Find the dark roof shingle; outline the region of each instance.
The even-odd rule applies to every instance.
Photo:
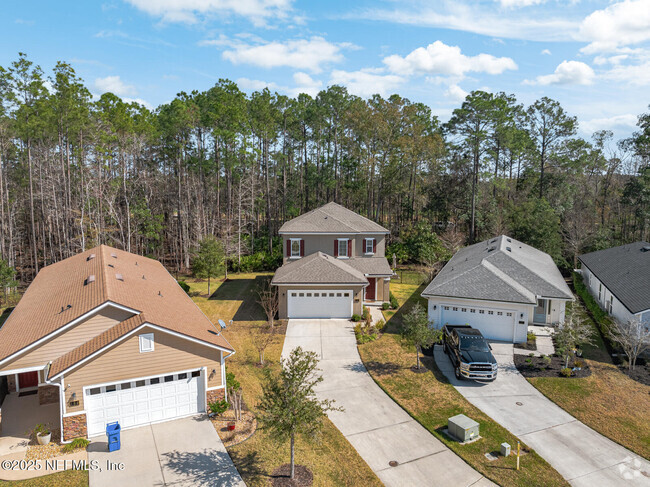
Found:
[[[368,233],[390,233],[387,229],[371,220],[360,215],[334,202],[330,202],[320,207],[299,216],[283,224],[279,231],[280,234],[287,233],[334,233],[345,234]]]

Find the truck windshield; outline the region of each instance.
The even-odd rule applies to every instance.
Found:
[[[489,350],[487,343],[481,338],[472,338],[462,337],[460,341],[460,348],[461,350],[481,352],[488,352]]]

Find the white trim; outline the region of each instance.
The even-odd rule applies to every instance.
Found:
[[[84,410],[77,412],[67,413],[62,415],[62,417],[71,417],[84,414],[87,414],[85,408]]]
[[[221,377],[222,385],[224,388],[224,399],[228,400],[227,399],[227,394],[226,379],[225,362],[225,358],[223,353],[221,353]]]
[[[365,237],[364,240],[364,245],[363,252],[364,250],[364,255],[374,255],[375,253],[374,248],[375,244],[374,243],[376,239],[375,238],[371,238]],[[369,252],[368,253],[367,246],[368,242],[371,242],[371,249],[374,249]]]
[[[147,322],[146,322],[139,326],[110,343],[88,356],[65,369],[54,376],[51,380],[54,380],[63,375],[70,370],[79,366],[91,360],[100,354],[116,345],[146,327],[163,332],[212,348],[222,351],[230,352],[231,351],[219,346],[172,331]]]
[[[147,353],[154,352],[155,350],[154,333],[143,333],[138,336],[139,340],[139,347],[140,353]],[[143,341],[146,345],[147,340],[150,345],[150,348],[143,348]]]
[[[206,389],[206,391],[209,391],[221,389],[226,387],[225,385],[221,385],[219,386],[211,387]]]
[[[45,370],[46,366],[47,365],[42,365],[44,366],[39,366],[27,367],[19,369],[12,369],[0,372],[0,376],[8,375],[17,374],[36,371]]]
[[[140,380],[145,380],[153,378],[157,378],[172,375],[195,372],[206,368],[205,367],[195,368],[190,369],[167,372],[158,373],[142,377],[138,377],[130,378],[122,380],[114,380],[98,384],[87,385],[82,387],[82,392],[85,398],[86,390],[113,385],[119,385],[123,383],[132,382]]]
[[[288,283],[274,284],[275,286],[282,287],[310,286],[326,287],[331,286],[339,287],[344,286],[356,286],[367,287],[369,283],[345,283],[347,282],[339,283],[316,283],[312,282],[308,283]],[[315,291],[318,289],[314,289],[311,291]]]
[[[95,313],[96,313],[109,306],[111,306],[121,310],[129,312],[135,315],[140,314],[140,311],[135,310],[118,304],[111,301],[106,301],[106,302],[92,309],[61,327],[58,328],[47,335],[41,338],[21,349],[11,355],[0,360],[0,365],[12,360],[16,357],[28,351],[46,341],[57,336]]]
[[[167,418],[155,421],[139,424],[133,426],[125,427],[121,427],[121,431],[137,428],[150,425],[155,424],[186,418],[194,416],[203,416],[206,412],[206,410],[202,411],[191,413],[181,416],[176,416],[172,418]],[[105,436],[104,432],[91,436],[87,435],[87,439],[100,437]]]
[[[302,257],[301,254],[301,248],[302,246],[301,241],[304,239],[298,238],[289,238],[288,241],[289,241],[290,253],[289,258],[292,259],[298,259]],[[293,255],[293,243],[294,241],[298,242],[298,255]]]
[[[203,366],[201,369],[201,374],[203,378],[203,388],[204,386],[203,403],[204,401],[205,405],[206,412],[209,408],[207,399],[208,381],[208,375],[207,366]]]
[[[322,232],[288,231],[279,231],[278,234],[281,235],[389,235],[391,231],[385,230],[383,231],[374,231],[352,232],[342,232],[338,231],[334,232]]]

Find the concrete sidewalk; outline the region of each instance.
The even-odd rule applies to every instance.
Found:
[[[644,459],[596,432],[579,421],[544,396],[527,381],[514,366],[512,344],[492,343],[493,353],[499,365],[497,380],[490,383],[456,380],[451,362],[439,346],[435,348],[434,354],[437,365],[461,394],[472,403],[530,446],[574,486],[594,487],[621,486],[650,486],[650,463]]]
[[[352,323],[346,320],[291,320],[288,325],[282,355],[286,357],[297,346],[317,353],[324,380],[317,388],[318,398],[336,400],[335,405],[344,408],[344,412],[329,412],[329,417],[385,485],[390,486],[422,485],[437,486],[470,486],[481,487],[495,485],[470,467],[411,417],[379,388],[367,372],[358,354]],[[389,466],[389,461],[398,461],[398,467]]]

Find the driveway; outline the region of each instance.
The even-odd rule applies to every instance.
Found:
[[[544,396],[519,373],[514,365],[512,344],[492,342],[493,353],[499,365],[497,380],[491,383],[481,383],[470,381],[457,381],[451,363],[440,347],[436,347],[434,354],[437,365],[461,394],[472,403],[530,446],[574,486],[594,487],[617,486],[650,486],[650,463],[642,458],[591,429],[566,412]]]
[[[108,453],[106,437],[96,437],[89,447],[90,474],[89,478],[91,487],[165,486],[169,485],[188,486],[245,486],[212,424],[206,417],[202,415],[121,431],[121,450]],[[113,464],[123,463],[123,470],[109,470],[107,467],[109,461]],[[102,470],[93,470],[93,461]]]
[[[334,399],[336,405],[344,408],[343,412],[331,412],[327,415],[386,486],[420,485],[441,486],[471,486],[480,487],[495,485],[470,467],[411,417],[379,388],[363,366],[357,350],[352,323],[346,320],[325,319],[321,320],[292,320],[288,324],[282,355],[285,359],[292,350],[298,346],[317,353],[324,380],[318,386],[316,392],[320,399]],[[397,467],[389,467],[389,461],[398,461]]]

